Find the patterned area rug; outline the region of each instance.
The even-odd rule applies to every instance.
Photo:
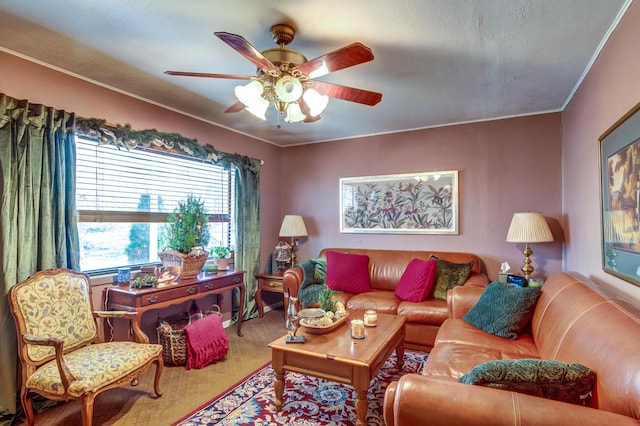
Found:
[[[232,388],[213,399],[192,413],[177,422],[172,426],[235,425],[298,425],[302,426],[339,425],[354,425],[357,420],[355,409],[355,391],[351,386],[336,383],[298,373],[286,372],[285,379],[284,403],[281,412],[277,413],[275,409],[273,384],[275,376],[269,362]],[[388,384],[405,374],[420,371],[428,354],[406,349],[404,356],[404,368],[400,371],[396,366],[396,358],[395,353],[387,360],[371,383],[368,394],[367,425],[383,425],[382,408],[385,390]]]

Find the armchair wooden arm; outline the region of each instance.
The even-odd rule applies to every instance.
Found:
[[[107,319],[110,318],[120,318],[129,320],[134,334],[134,341],[141,343],[149,343],[150,341],[149,337],[142,330],[136,320],[138,314],[137,312],[119,311],[92,311],[95,318]]]
[[[55,349],[55,357],[58,370],[65,392],[68,391],[70,383],[77,379],[72,374],[66,364],[63,357],[64,349],[64,341],[60,339],[49,337],[37,336],[28,334],[24,334],[22,337],[24,342],[28,344],[43,346],[53,346]]]

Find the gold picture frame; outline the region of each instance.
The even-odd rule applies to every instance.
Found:
[[[612,126],[599,138],[600,146],[601,194],[602,266],[604,271],[634,284],[640,286],[640,102]]]

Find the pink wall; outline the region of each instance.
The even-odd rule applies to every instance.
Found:
[[[189,117],[70,76],[2,52],[0,52],[0,92],[12,97],[46,105],[76,113],[77,116],[102,118],[111,123],[129,124],[135,129],[143,129],[154,128],[160,131],[175,132],[187,137],[196,139],[203,144],[211,144],[218,150],[231,153],[237,153],[264,160],[261,177],[261,219],[264,229],[279,228],[282,219],[280,213],[280,192],[272,188],[280,188],[281,182],[280,148]],[[262,247],[272,247],[276,232],[262,233]],[[264,251],[263,259],[269,250]]]
[[[640,44],[640,3],[636,1],[631,5],[608,41],[594,65],[562,115],[563,135],[563,182],[564,226],[567,237],[565,258],[567,269],[578,271],[603,285],[611,287],[636,302],[640,302],[640,288],[606,273],[602,269],[599,180],[599,137],[621,117],[640,101],[640,56],[637,49]]]
[[[517,272],[522,265],[522,247],[505,241],[512,214],[517,211],[541,211],[547,219],[557,240],[553,243],[533,245],[534,276],[547,276],[562,269],[561,188],[561,119],[558,113],[453,126],[288,148],[283,150],[282,165],[289,177],[283,184],[283,213],[303,215],[310,235],[299,247],[300,260],[315,256],[324,247],[364,247],[427,250],[466,251],[478,254],[485,262],[490,278],[496,279],[500,263],[507,260]],[[430,171],[459,170],[460,235],[437,235],[341,234],[339,230],[339,205],[338,190],[340,177],[366,176]]]

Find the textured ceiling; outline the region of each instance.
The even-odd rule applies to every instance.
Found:
[[[292,0],[185,0],[179,1],[135,0],[0,0],[0,49],[26,57],[126,93],[276,145],[283,146],[380,134],[465,122],[562,110],[630,0],[399,0],[332,0],[314,1]],[[266,123],[245,112],[222,114],[235,101],[234,86],[245,81],[167,76],[165,70],[253,75],[256,67],[213,35],[216,30],[242,35],[260,51],[275,47],[268,30],[273,23],[291,23],[298,31],[290,47],[311,59],[357,41],[372,49],[375,60],[319,78],[320,80],[384,93],[381,103],[373,107],[332,99],[318,122],[289,124],[279,121],[275,109],[268,110]]]

